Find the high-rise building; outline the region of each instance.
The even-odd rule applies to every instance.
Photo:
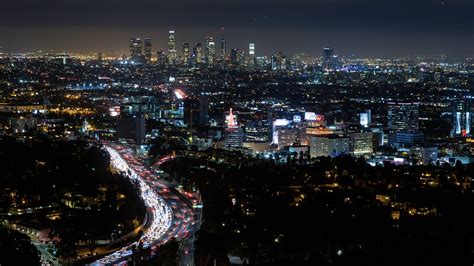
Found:
[[[460,100],[462,101],[457,101],[453,103],[452,109],[453,117],[453,127],[451,132],[451,136],[454,137],[463,136],[461,137],[471,136],[472,117],[471,106],[471,102],[466,100]]]
[[[221,38],[221,53],[220,58],[221,56],[221,61],[224,62],[226,58],[226,41],[224,35],[222,35]]]
[[[298,144],[299,138],[299,134],[300,132],[298,128],[280,128],[277,130],[278,138],[278,149],[281,149],[287,146],[292,146],[296,144]]]
[[[195,59],[195,62],[198,64],[202,63],[202,56],[203,58],[202,51],[202,44],[200,43],[196,43],[195,47],[194,48],[193,54]]]
[[[311,136],[310,139],[310,153],[311,157],[329,156],[334,157],[343,154],[348,154],[350,150],[350,142],[349,137],[335,134],[329,134],[331,135]]]
[[[151,63],[152,55],[152,46],[151,39],[149,38],[144,38],[144,51],[145,59],[148,64]]]
[[[402,131],[414,132],[419,130],[418,118],[419,116],[419,103],[409,102],[389,102],[388,104],[387,123],[390,134],[391,133]]]
[[[142,56],[142,52],[143,44],[141,38],[130,38],[130,58],[133,60]]]
[[[360,125],[366,128],[370,126],[371,122],[371,110],[365,110],[365,112],[359,114],[360,121]]]
[[[118,139],[124,139],[133,140],[135,143],[140,144],[145,140],[145,120],[143,116],[137,115],[139,116],[132,116],[120,117],[117,123],[117,127],[116,129]]]
[[[208,100],[205,96],[200,98],[189,98],[184,100],[183,109],[183,117],[185,124],[192,128],[198,125],[204,125],[208,124],[209,119],[208,110]]]
[[[173,64],[175,63],[177,56],[176,44],[175,37],[175,32],[174,30],[170,30],[169,32],[168,47],[168,63]]]
[[[191,128],[192,128],[200,124],[200,103],[199,99],[189,99],[189,98],[184,100],[183,116],[184,122],[187,125]]]
[[[232,109],[230,109],[228,117],[226,122],[225,137],[225,147],[231,148],[234,147],[241,147],[243,146],[244,134],[242,129],[239,125],[236,117],[233,113]]]
[[[333,49],[328,47],[324,47],[326,48],[323,48],[323,55],[322,66],[324,70],[330,70],[334,69],[333,60]]]
[[[206,40],[206,62],[211,65],[214,64],[215,52],[216,52],[215,47],[215,41],[214,43],[213,37],[207,37]]]
[[[166,54],[163,50],[159,50],[158,52],[157,50],[157,59],[156,63],[159,65],[164,65],[166,62]]]
[[[358,157],[363,156],[367,158],[371,156],[373,154],[374,148],[374,143],[375,141],[374,136],[372,132],[363,132],[359,133],[354,133],[350,135],[351,145],[351,152],[354,156]]]
[[[255,64],[255,44],[253,43],[249,43],[249,57],[248,66],[253,67]]]
[[[190,54],[189,43],[183,43],[183,61],[186,65],[187,64],[190,62]]]

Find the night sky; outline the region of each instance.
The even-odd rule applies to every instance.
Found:
[[[248,42],[256,42],[257,55],[271,53],[278,50],[288,53],[303,52],[313,55],[320,55],[322,46],[333,46],[337,54],[363,56],[389,56],[422,55],[474,56],[474,0],[331,0],[123,0],[0,0],[0,44],[5,52],[15,52],[39,50],[49,51],[126,53],[130,37],[152,37],[154,51],[166,47],[168,29],[176,30],[177,46],[181,53],[181,42],[204,42],[205,36],[212,35],[218,40],[222,27],[230,48],[248,48]]]

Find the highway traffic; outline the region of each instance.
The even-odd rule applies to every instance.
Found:
[[[158,174],[144,165],[142,159],[135,155],[130,147],[123,145],[108,143],[104,143],[104,148],[110,156],[111,166],[119,171],[138,185],[140,195],[147,208],[147,216],[148,220],[143,228],[143,234],[138,241],[133,242],[96,261],[91,265],[117,264],[124,263],[133,253],[133,249],[141,243],[144,248],[150,248],[155,251],[161,245],[169,241],[174,238],[179,241],[189,236],[194,227],[194,213],[191,204],[185,200],[187,195],[180,195],[177,190],[168,187],[166,182],[162,180]]]

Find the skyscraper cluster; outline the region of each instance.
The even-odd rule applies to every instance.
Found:
[[[209,36],[205,38],[204,46],[201,42],[196,42],[193,46],[188,42],[183,42],[181,54],[179,54],[176,42],[176,34],[174,30],[169,30],[168,34],[167,51],[160,50],[156,52],[156,64],[164,64],[173,65],[177,64],[194,65],[206,64],[211,66],[218,64],[223,67],[227,65],[238,66],[244,66],[253,67],[257,63],[255,43],[249,43],[248,52],[241,49],[232,49],[227,55],[227,43],[223,34],[220,38],[220,45],[216,44],[213,36]],[[130,38],[130,49],[129,58],[133,63],[144,64],[150,64],[152,61],[152,44],[150,38]],[[218,46],[220,50],[216,50]]]

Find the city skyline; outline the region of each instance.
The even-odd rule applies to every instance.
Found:
[[[218,40],[221,34],[225,33],[228,47],[245,49],[249,43],[255,43],[258,48],[257,54],[270,54],[276,51],[292,54],[303,52],[312,55],[320,55],[320,48],[326,46],[335,47],[341,56],[353,55],[370,57],[424,55],[472,56],[474,44],[473,25],[469,11],[474,8],[472,1],[463,0],[436,2],[423,0],[412,3],[405,0],[396,2],[366,0],[360,1],[310,1],[300,0],[293,3],[283,0],[271,3],[265,0],[253,1],[230,1],[223,3],[208,0],[197,4],[183,0],[179,4],[165,1],[158,4],[149,0],[111,2],[106,0],[95,3],[78,0],[58,4],[55,0],[37,2],[30,0],[8,1],[2,4],[5,10],[13,10],[0,18],[0,44],[5,52],[24,52],[40,50],[49,51],[118,53],[127,51],[127,39],[134,36],[151,37],[154,43],[154,50],[166,49],[168,29],[176,30],[176,42],[179,47],[183,43],[205,42],[206,35]],[[15,10],[22,10],[21,14]]]

